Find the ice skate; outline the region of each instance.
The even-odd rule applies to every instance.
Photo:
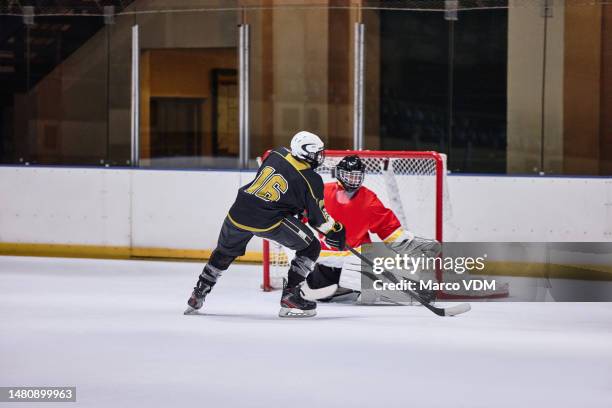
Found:
[[[190,297],[187,302],[188,306],[184,313],[185,315],[192,314],[196,313],[203,305],[205,299],[207,295],[211,290],[214,284],[212,284],[201,276],[200,276],[198,281]]]
[[[284,282],[282,296],[280,304],[281,304],[281,308],[279,312],[279,317],[301,318],[306,317],[312,317],[316,315],[316,302],[310,301],[303,298],[302,295],[301,284],[297,285],[293,287],[289,287],[287,282],[285,279]]]

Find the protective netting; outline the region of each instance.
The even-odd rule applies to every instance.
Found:
[[[391,168],[394,175],[399,176],[407,175],[414,176],[431,176],[436,174],[436,160],[432,157],[401,157],[385,154],[385,156],[375,157],[370,157],[360,156],[366,167],[366,176],[381,175],[385,168]],[[343,153],[339,155],[328,153],[324,163],[315,170],[323,177],[329,176],[333,177],[332,171],[347,153]],[[410,155],[409,151],[404,153]],[[359,151],[354,153],[359,155]]]
[[[345,155],[358,154],[367,168],[363,185],[375,192],[384,205],[393,210],[400,220],[404,228],[422,237],[436,238],[436,226],[441,227],[445,220],[452,214],[445,186],[445,156],[436,153],[418,152],[344,152],[327,153],[324,163],[317,170],[325,182],[334,181],[334,168]],[[289,261],[293,255],[290,251],[271,241],[270,246],[269,280],[271,288],[281,288],[282,280],[287,274]],[[436,212],[436,199],[442,200],[443,215]],[[441,191],[436,177],[441,169]],[[377,242],[377,236],[372,236],[373,241]],[[441,166],[436,163],[441,160]]]

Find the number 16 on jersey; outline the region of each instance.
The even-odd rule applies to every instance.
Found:
[[[275,173],[275,168],[266,165],[260,172],[256,179],[252,182],[250,187],[245,190],[247,193],[252,194],[261,199],[270,202],[270,201],[275,202],[280,200],[282,194],[286,193],[288,189],[288,182],[282,175]]]

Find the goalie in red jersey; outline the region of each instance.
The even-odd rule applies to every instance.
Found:
[[[427,256],[435,257],[440,253],[441,247],[439,241],[420,238],[403,228],[396,214],[382,203],[374,192],[363,185],[365,174],[365,165],[357,155],[343,157],[334,170],[337,181],[324,184],[324,198],[325,206],[330,215],[346,227],[346,244],[358,250],[361,246],[372,242],[371,234],[375,234],[395,252],[411,255],[423,254]],[[312,287],[323,287],[333,284],[338,284],[339,288],[334,297],[356,298],[359,294],[361,286],[360,261],[348,251],[344,251],[328,247],[321,237],[322,250],[315,269],[306,279]],[[373,303],[376,299],[361,299],[361,303]]]

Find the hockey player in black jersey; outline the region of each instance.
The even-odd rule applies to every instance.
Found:
[[[329,296],[335,292],[337,285],[319,289],[311,289],[304,279],[312,271],[321,249],[319,241],[312,231],[297,218],[305,214],[310,224],[327,234],[326,244],[338,248],[345,248],[345,231],[343,225],[333,220],[324,208],[323,194],[324,188],[321,176],[313,170],[322,163],[324,158],[324,145],[318,136],[302,130],[292,138],[290,150],[283,147],[272,150],[262,163],[253,181],[239,189],[236,199],[223,223],[216,248],[204,268],[189,300],[186,315],[201,308],[205,298],[214,286],[218,278],[238,256],[244,255],[246,247],[252,237],[256,236],[272,240],[295,251],[295,257],[291,262],[282,295],[279,317],[308,317],[316,315],[316,304],[314,300]]]

